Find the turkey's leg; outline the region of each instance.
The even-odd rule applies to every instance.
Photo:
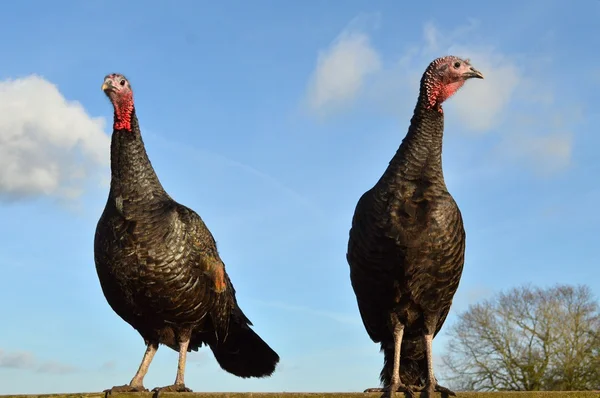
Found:
[[[422,390],[421,398],[426,398],[433,397],[435,392],[439,392],[446,397],[450,395],[455,396],[457,395],[451,390],[438,384],[434,374],[433,361],[432,347],[433,333],[424,335],[424,339],[426,347],[427,373],[427,378],[424,387],[416,389],[414,390],[417,391]]]
[[[186,362],[187,352],[190,341],[189,335],[185,340],[180,341],[179,346],[179,355],[177,373],[176,379],[174,384],[169,386],[161,387],[157,387],[152,390],[157,393],[164,392],[192,392],[192,390],[186,387],[184,383],[184,377]]]
[[[414,396],[413,391],[400,380],[400,367],[401,345],[404,332],[404,326],[396,317],[394,328],[394,354],[392,375],[390,384],[387,388],[387,396],[392,397],[395,392],[403,392],[410,397]]]
[[[377,389],[368,389],[364,392],[384,392],[383,398],[384,397],[392,398],[395,392],[403,392],[410,397],[414,397],[413,391],[400,380],[400,358],[402,342],[404,331],[404,325],[398,320],[397,316],[393,315],[392,314],[391,321],[393,327],[394,349],[393,366],[390,384],[383,389],[375,388]]]
[[[130,382],[130,383],[125,385],[112,387],[111,389],[104,390],[106,395],[118,392],[144,392],[148,391],[143,385],[143,380],[147,372],[155,354],[158,348],[158,343],[148,343],[144,355],[137,372]]]

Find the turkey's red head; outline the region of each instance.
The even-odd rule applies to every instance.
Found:
[[[467,79],[474,78],[478,78],[483,79],[483,74],[470,65],[470,59],[464,59],[454,56],[446,56],[438,58],[431,62],[425,72],[421,81],[421,89],[424,89],[427,97],[428,108],[435,108],[442,112],[441,104],[453,95],[456,91],[462,87]]]
[[[102,89],[112,102],[114,109],[114,130],[126,130],[131,131],[131,116],[133,109],[133,93],[129,82],[122,74],[110,74],[105,77],[102,87]]]

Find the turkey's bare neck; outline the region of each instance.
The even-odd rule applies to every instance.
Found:
[[[131,130],[114,130],[111,141],[111,178],[110,197],[122,199],[136,197],[138,203],[146,201],[160,200],[168,196],[167,195],[156,174],[147,155],[141,135],[137,118],[134,109],[131,114]]]
[[[415,108],[408,132],[384,174],[383,178],[394,180],[399,177],[410,180],[424,179],[433,183],[444,184],[442,164],[442,151],[444,120],[444,116],[440,107],[425,107],[426,102],[424,94],[421,94]]]

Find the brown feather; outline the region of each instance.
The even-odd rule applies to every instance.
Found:
[[[141,334],[145,341],[164,344],[177,351],[179,339],[186,335],[192,336],[188,350],[196,350],[204,344],[209,345],[222,368],[241,377],[262,377],[272,374],[280,357],[250,328],[251,323],[238,306],[234,290],[218,252],[214,238],[199,215],[189,208],[174,201],[164,190],[147,156],[134,108],[131,112],[131,130],[123,129],[113,131],[111,150],[112,179],[108,200],[97,226],[94,245],[96,268],[104,295],[114,311]]]

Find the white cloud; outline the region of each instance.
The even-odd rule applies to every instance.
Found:
[[[46,373],[58,375],[68,374],[72,373],[77,372],[78,369],[70,365],[69,365],[54,361],[49,361],[40,364],[36,370],[39,373]]]
[[[554,91],[548,80],[531,70],[539,59],[510,55],[490,46],[472,40],[480,40],[480,35],[474,33],[480,28],[477,20],[471,20],[464,25],[450,31],[441,31],[432,23],[426,23],[423,28],[422,41],[410,44],[393,62],[383,65],[376,49],[370,47],[368,34],[355,32],[351,35],[344,31],[328,52],[320,56],[316,76],[322,76],[313,82],[334,82],[330,85],[322,83],[322,94],[313,96],[313,108],[332,102],[356,98],[361,92],[380,111],[397,114],[401,112],[403,117],[413,109],[418,93],[420,79],[427,65],[437,57],[450,54],[470,59],[473,65],[484,74],[485,80],[468,81],[460,92],[445,104],[447,124],[460,132],[482,134],[491,132],[501,135],[497,153],[506,158],[525,163],[536,171],[542,171],[547,174],[561,171],[570,165],[573,145],[573,132],[563,128],[559,131],[546,115],[564,115],[563,107],[556,103]],[[347,74],[343,72],[345,54],[355,54],[361,51],[350,51],[353,47],[364,48],[375,61],[372,68],[355,69],[363,73]],[[536,115],[534,123],[522,124],[528,115]],[[364,78],[366,71],[373,75],[367,82]],[[329,87],[345,87],[346,91],[334,90]],[[566,125],[573,125],[572,118]]]
[[[547,176],[556,173],[565,169],[570,165],[573,147],[573,134],[569,132],[557,132],[548,134],[534,136],[532,135],[510,135],[510,139],[505,140],[502,144],[502,148],[504,152],[520,161],[528,163],[538,174]]]
[[[572,125],[575,120],[572,116],[566,124],[562,119],[567,117],[562,107],[555,103],[555,95],[552,87],[547,80],[528,69],[528,64],[534,65],[538,60],[523,57],[511,56],[492,47],[469,43],[467,39],[478,26],[477,21],[471,21],[469,25],[458,28],[451,32],[440,32],[432,25],[427,25],[424,34],[424,41],[431,50],[433,42],[437,48],[445,48],[447,53],[469,58],[472,62],[486,77],[483,81],[469,82],[446,105],[448,120],[456,118],[460,127],[464,132],[483,133],[495,132],[501,136],[496,151],[502,158],[525,164],[539,174],[551,175],[567,168],[571,163],[573,143],[573,133],[564,128],[565,124]],[[419,54],[423,64],[440,55],[424,51]]]
[[[465,129],[475,132],[487,132],[499,126],[518,85],[522,78],[518,69],[511,61],[501,54],[495,54],[492,50],[484,51],[471,50],[464,48],[458,48],[450,53],[468,54],[476,68],[484,73],[484,81],[469,82],[461,89],[461,93],[452,98],[452,102]]]
[[[350,105],[360,92],[367,76],[376,72],[380,69],[381,65],[379,54],[371,47],[369,38],[366,34],[359,31],[345,30],[338,36],[327,50],[320,51],[316,67],[310,82],[308,92],[308,104],[312,111],[319,113],[339,110]]]
[[[0,368],[25,369],[31,368],[35,366],[36,360],[32,353],[20,351],[16,352],[6,352],[0,349]]]
[[[79,196],[88,177],[100,166],[107,166],[109,162],[109,152],[110,138],[103,132],[104,118],[91,118],[78,102],[66,100],[56,86],[39,76],[32,75],[24,78],[0,82],[0,166],[0,199],[9,200],[32,197],[49,196],[65,199],[71,199]]]
[[[494,290],[486,286],[478,285],[473,287],[462,289],[458,289],[458,290],[453,300],[453,305],[451,311],[451,315],[467,310],[470,305],[478,303],[488,298],[494,294]]]
[[[461,44],[461,38],[467,36],[478,26],[477,21],[471,21],[467,25],[461,26],[450,32],[441,32],[430,22],[425,24],[423,30],[423,42],[411,45],[398,59],[377,76],[375,83],[369,90],[370,97],[380,104],[391,104],[397,108],[400,104],[405,107],[414,107],[418,92],[420,79],[427,65],[437,57],[450,54],[471,59],[472,64],[485,75],[484,81],[470,81],[465,84],[459,93],[450,99],[445,105],[449,117],[458,117],[461,123],[461,127],[467,131],[481,133],[490,131],[500,125],[518,86],[523,80],[522,74],[516,64],[508,57],[491,48]]]
[[[110,372],[114,371],[117,367],[117,362],[114,360],[110,360],[101,364],[99,368],[101,372]]]
[[[6,352],[0,349],[0,368],[20,369],[33,370],[39,373],[64,374],[76,372],[78,369],[72,366],[55,361],[39,362],[35,355],[30,352],[24,351],[20,351]]]
[[[427,51],[437,51],[439,41],[438,32],[433,23],[429,22],[424,25],[423,33],[426,44]]]

